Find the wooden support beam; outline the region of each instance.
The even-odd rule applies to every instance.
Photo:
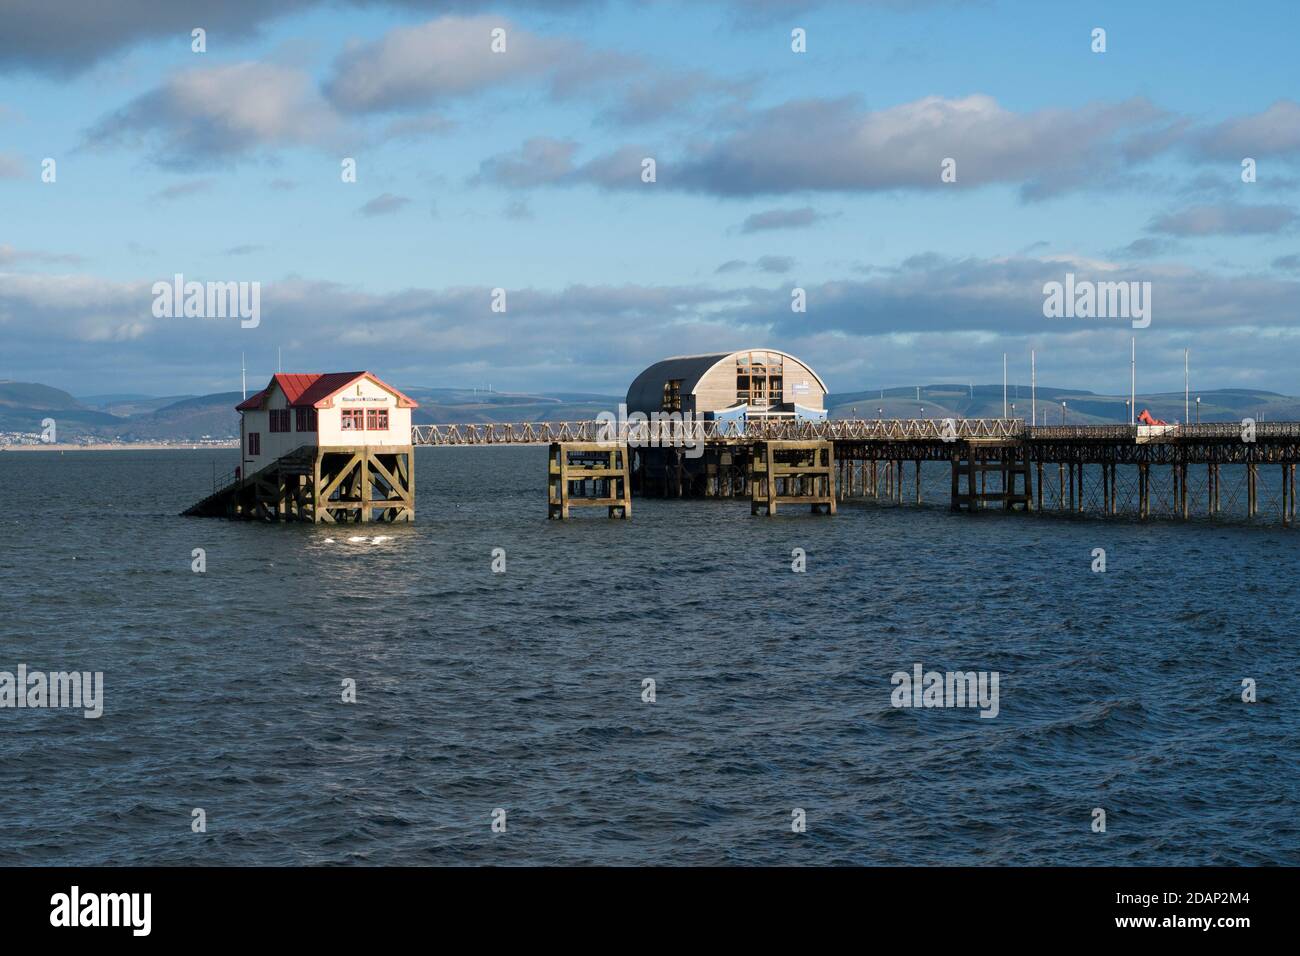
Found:
[[[550,444],[548,460],[548,518],[568,520],[572,506],[606,506],[609,517],[628,518],[631,513],[631,491],[629,450],[626,444],[564,442]],[[573,485],[578,485],[583,494],[573,494]]]
[[[755,446],[753,473],[751,484],[751,514],[774,516],[781,505],[808,504],[814,513],[824,510],[831,515],[836,514],[835,473],[835,453],[832,441],[760,441]]]

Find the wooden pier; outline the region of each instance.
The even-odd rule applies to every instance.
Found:
[[[609,517],[628,518],[631,513],[631,484],[629,474],[629,452],[626,444],[603,444],[591,442],[574,443],[552,443],[549,450],[548,463],[548,518],[564,520],[570,519],[570,509],[575,506],[606,506]]]
[[[1291,527],[1297,515],[1296,465],[1300,462],[1300,422],[1256,423],[1250,431],[1235,423],[1174,426],[1027,426],[1020,419],[934,420],[702,421],[688,451],[671,443],[681,437],[681,426],[659,429],[652,422],[611,432],[599,421],[415,426],[408,446],[303,446],[250,475],[214,483],[213,492],[184,514],[315,523],[413,521],[415,513],[414,448],[418,445],[548,444],[548,516],[565,519],[575,507],[605,507],[610,517],[630,517],[632,496],[748,499],[753,514],[773,514],[784,505],[797,504],[834,514],[838,503],[854,500],[895,506],[937,504],[972,514],[996,509],[1107,517],[1265,521]]]
[[[1296,520],[1295,470],[1300,458],[1300,422],[1256,423],[1252,442],[1237,423],[1170,426],[1029,426],[1015,419],[885,419],[812,421],[708,421],[699,423],[703,451],[695,458],[670,444],[680,427],[657,429],[653,423],[626,427],[614,438],[627,447],[630,487],[644,497],[709,497],[750,499],[752,512],[769,512],[766,489],[756,493],[755,484],[767,480],[766,448],[774,443],[830,444],[832,501],[860,500],[878,504],[921,505],[927,501],[970,513],[996,509],[1058,514],[1189,520],[1196,518],[1266,520],[1290,527]],[[548,444],[577,448],[609,438],[606,425],[593,421],[416,426],[412,444],[447,445]]]
[[[761,441],[755,445],[752,456],[751,499],[751,515],[765,514],[775,516],[780,505],[808,505],[813,513],[836,514],[834,445],[828,442],[773,441]]]
[[[415,514],[415,483],[412,446],[310,446],[302,447],[281,457],[252,475],[244,476],[229,475],[211,494],[182,513],[186,516],[217,517],[267,521],[303,521],[313,523],[413,522]]]

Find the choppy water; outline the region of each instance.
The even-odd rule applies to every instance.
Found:
[[[546,522],[542,448],[420,449],[417,524],[407,527],[273,527],[175,516],[209,489],[212,459],[225,471],[231,452],[0,453],[0,669],[103,670],[107,704],[98,721],[68,711],[0,710],[0,864],[605,863],[1157,864],[1300,863],[1297,689],[1299,531],[901,509],[849,504],[835,517],[751,518],[745,502],[636,501],[632,521]],[[976,710],[891,708],[891,673],[924,668],[1000,672],[1000,715],[986,720]],[[1257,680],[1259,703],[1240,701],[1242,678]],[[1107,809],[1107,833],[1090,832],[1094,806]],[[341,680],[357,681],[358,703],[340,702]],[[807,833],[790,832],[793,808],[807,810]],[[507,572],[491,573],[491,550],[506,548]],[[193,808],[207,811],[208,833],[191,833]],[[206,549],[207,573],[191,572],[191,549]],[[807,573],[790,572],[794,547],[807,550]],[[506,833],[491,833],[491,812],[507,809]],[[657,681],[657,702],[641,702],[644,677]],[[1107,550],[1107,572],[1090,571],[1096,547]]]

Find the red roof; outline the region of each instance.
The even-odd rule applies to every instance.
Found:
[[[277,386],[286,397],[288,407],[304,407],[327,408],[332,406],[332,397],[362,378],[366,378],[395,395],[401,408],[417,408],[418,403],[367,371],[320,373],[276,373],[266,388],[236,406],[236,410],[244,411],[262,408],[272,388]]]

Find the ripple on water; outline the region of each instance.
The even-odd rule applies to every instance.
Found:
[[[752,519],[743,501],[639,501],[632,522],[545,520],[542,448],[421,449],[420,522],[353,542],[339,529],[273,528],[171,517],[200,495],[221,452],[0,457],[0,473],[17,513],[78,514],[53,539],[0,519],[0,666],[104,671],[105,716],[0,709],[2,863],[367,865],[424,863],[1299,864],[1295,649],[1297,538],[1275,530],[949,514],[943,507],[898,510],[848,502],[835,518]],[[891,707],[892,673],[923,669],[999,671],[1000,713]],[[786,840],[794,807],[808,813],[806,840]],[[162,497],[134,513],[121,509],[143,487]],[[509,840],[491,839],[494,809],[508,811]],[[209,833],[190,833],[192,808],[207,810]],[[207,574],[189,571],[192,548],[207,550]],[[1107,834],[1090,833],[1091,812],[1107,808]],[[490,573],[494,547],[507,549],[508,572]],[[1091,550],[1106,547],[1108,571],[1091,573]],[[790,573],[792,548],[806,549],[808,571]],[[1244,677],[1257,681],[1259,703],[1241,702]],[[39,481],[5,481],[15,467],[38,473]],[[341,702],[343,680],[356,681],[357,703]],[[644,679],[655,679],[655,702],[642,702]]]

